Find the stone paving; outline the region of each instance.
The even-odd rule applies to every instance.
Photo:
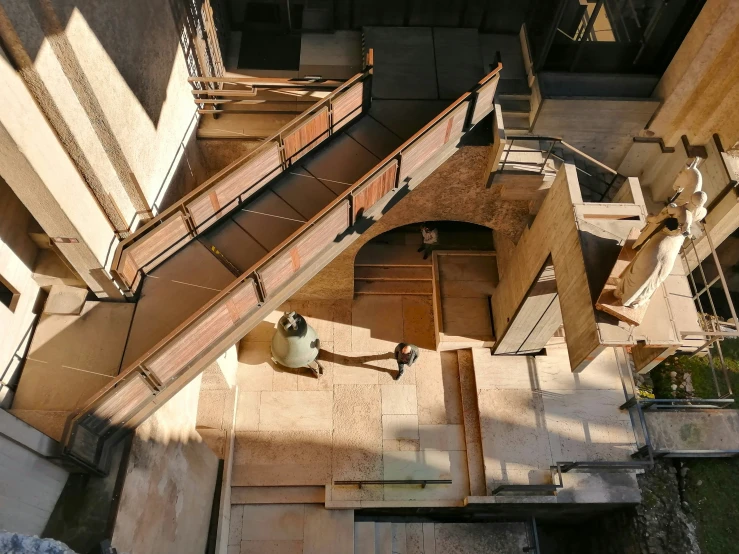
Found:
[[[420,486],[335,486],[328,494],[328,501],[382,501],[405,500],[453,501],[459,504],[470,494],[456,353],[435,352],[431,298],[423,296],[365,296],[350,302],[290,302],[249,333],[240,343],[237,377],[239,397],[235,428],[237,435],[232,486],[302,486],[331,484],[334,480],[452,479],[453,485]],[[291,370],[277,366],[270,360],[270,342],[282,310],[294,310],[305,316],[321,338],[321,360],[326,372],[319,380],[309,371]],[[393,380],[398,369],[392,353],[399,341],[410,341],[421,347],[420,359],[397,381]]]

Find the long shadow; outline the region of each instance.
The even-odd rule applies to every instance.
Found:
[[[369,362],[381,360],[394,359],[394,353],[389,353],[360,356],[349,356],[336,354],[322,350],[319,356],[320,360],[332,361],[340,365],[357,367],[376,370],[391,375],[395,375],[398,371],[394,369],[389,369],[381,366],[368,363]]]

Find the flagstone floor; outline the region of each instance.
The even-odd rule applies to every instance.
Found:
[[[435,352],[431,296],[361,296],[352,302],[293,302],[283,306],[281,310],[294,310],[305,316],[321,338],[321,360],[326,372],[318,379],[309,371],[298,371],[280,367],[270,360],[270,342],[282,311],[277,311],[244,338],[239,346],[238,401],[233,486],[304,486],[329,484],[337,480],[452,479],[453,485],[393,487],[332,487],[332,500],[444,500],[461,501],[470,494],[456,352]],[[397,382],[393,378],[398,370],[392,352],[400,341],[416,343],[422,351],[417,362]]]

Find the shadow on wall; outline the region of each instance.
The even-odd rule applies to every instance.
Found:
[[[43,6],[41,2],[32,1],[30,9],[39,23],[44,26],[43,33],[29,39],[32,30],[16,27],[16,32],[28,31],[23,38],[24,48],[34,63],[45,40],[54,38],[54,47],[66,50],[65,55],[72,56],[74,65],[80,66],[78,54],[73,49],[85,47],[85,40],[80,40],[73,46],[68,42],[87,27],[91,31],[154,125],[157,126],[163,105],[167,98],[167,88],[174,63],[180,47],[180,38],[173,14],[173,9],[181,7],[174,1],[131,0],[116,2],[101,2],[94,0],[51,0]],[[14,24],[19,21],[7,7],[7,16]]]

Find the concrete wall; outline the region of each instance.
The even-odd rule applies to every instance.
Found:
[[[0,112],[0,174],[5,181],[49,236],[73,239],[78,242],[58,243],[58,250],[83,279],[93,292],[101,296],[115,296],[116,291],[102,269],[117,244],[112,228],[46,119],[37,106],[21,78],[1,49],[0,51],[0,80],[3,84],[3,108]]]
[[[169,2],[140,0],[126,2],[102,3],[89,0],[1,0],[0,5],[0,33],[9,55],[44,114],[49,121],[111,225],[118,231],[125,231],[136,224],[138,219],[151,217],[151,206],[168,185],[172,163],[179,150],[195,112],[185,59],[180,46],[180,31],[175,23]]]
[[[414,223],[445,220],[474,223],[494,229],[514,240],[518,238],[527,224],[529,213],[527,201],[505,201],[501,199],[501,187],[485,188],[484,184],[487,179],[487,161],[492,146],[462,146],[453,155],[406,196],[384,214],[382,218],[338,256],[292,297],[296,299],[352,299],[354,292],[354,258],[363,245],[373,238],[394,228]]]
[[[12,391],[6,386],[17,383],[19,364],[26,348],[35,316],[32,312],[40,288],[33,278],[33,270],[38,249],[28,235],[28,228],[33,218],[0,176],[0,279],[20,295],[10,308],[0,303],[0,406],[7,408],[12,400]]]
[[[66,482],[68,474],[65,470],[44,459],[32,451],[0,435],[0,530],[12,531],[32,535],[41,535],[59,496]]]
[[[739,50],[735,47],[739,40],[739,12],[735,0],[708,0],[653,93],[654,97],[663,102],[649,126],[649,131],[655,136],[661,137],[669,147],[674,145],[684,133],[693,144],[705,144],[713,133],[719,133],[726,147],[730,146],[739,140],[739,112],[735,109],[739,98]]]
[[[197,377],[141,425],[137,428],[129,459],[111,543],[120,552],[131,554],[178,554],[184,552],[204,552],[206,543],[218,467],[217,458],[195,430],[201,377]]]

